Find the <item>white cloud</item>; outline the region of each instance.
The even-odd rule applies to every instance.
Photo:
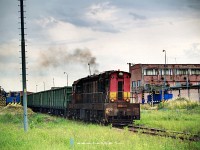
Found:
[[[46,28],[51,26],[49,25],[55,25],[53,24],[57,23],[56,19],[55,19],[52,17],[41,17],[41,19],[35,20],[35,22],[37,25],[43,27],[41,28]]]
[[[163,49],[167,50],[167,63],[199,63],[199,57],[200,51],[199,46],[200,32],[199,28],[200,24],[199,15],[199,11],[192,9],[185,4],[178,7],[179,1],[176,6],[172,6],[172,2],[156,5],[155,1],[146,2],[118,1],[105,1],[95,1],[84,3],[80,2],[78,7],[76,1],[72,2],[68,5],[63,1],[62,8],[60,3],[57,4],[52,1],[47,7],[37,7],[40,1],[34,1],[35,6],[40,15],[33,11],[31,15],[27,15],[28,35],[27,49],[28,63],[28,86],[31,91],[35,91],[35,85],[38,84],[38,90],[43,90],[43,82],[46,82],[46,89],[52,87],[52,79],[55,78],[56,86],[64,86],[66,82],[63,72],[68,72],[71,85],[74,80],[89,75],[88,66],[75,65],[72,62],[69,64],[63,62],[64,57],[58,55],[61,59],[56,68],[42,68],[38,69],[38,65],[41,53],[51,53],[53,48],[55,49],[54,56],[60,48],[72,55],[75,49],[89,49],[92,56],[96,57],[96,61],[99,65],[99,72],[112,69],[119,69],[128,71],[128,67],[127,62],[136,63],[164,63],[164,56]],[[18,78],[20,73],[19,56],[20,58],[19,47],[20,41],[11,42],[10,40],[6,42],[14,44],[4,44],[0,46],[1,54],[3,57],[0,61],[0,70],[7,78],[0,78],[0,83],[7,89],[18,89],[20,84],[10,84],[15,82]],[[3,35],[0,40],[4,42]],[[30,6],[29,4],[29,11],[31,11]]]
[[[81,27],[75,26],[75,25],[68,22],[61,21],[54,19],[56,18],[51,17],[50,18],[46,18],[39,20],[38,21],[38,22],[42,22],[41,26],[45,26],[46,28],[45,27],[46,32],[45,33],[51,42],[66,43],[81,42],[83,39],[83,41],[91,39],[92,41],[93,37],[94,36],[90,36],[95,32],[90,29],[85,27]]]
[[[20,50],[21,52],[21,49],[19,45],[20,44],[15,41],[17,40],[13,40],[11,41],[9,42],[11,43],[4,43],[0,44],[0,51],[1,49],[0,58],[0,69],[5,69],[9,64],[9,67],[16,67],[17,63],[19,64],[20,60],[19,58],[21,55]]]
[[[108,2],[105,2],[96,4],[91,5],[88,9],[88,12],[86,14],[87,18],[92,21],[92,20],[96,21],[100,21],[104,22],[113,21],[117,20],[118,18],[116,15],[116,14],[118,11],[118,9],[116,7],[112,5]]]
[[[20,61],[21,54],[19,51],[21,50],[16,40],[12,40],[8,43],[6,43],[0,44],[0,73],[0,86],[6,90],[6,91],[13,90],[19,90],[21,83],[20,85],[21,75],[20,77],[21,71],[21,64],[20,66],[21,59]]]

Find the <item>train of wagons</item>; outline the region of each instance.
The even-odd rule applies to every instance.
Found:
[[[70,119],[74,119],[81,120],[89,122],[95,122],[105,124],[121,125],[125,125],[132,124],[134,120],[140,120],[140,103],[130,103],[131,94],[130,93],[130,80],[131,74],[127,72],[121,71],[112,71],[106,71],[97,75],[93,75],[82,78],[74,82],[72,86],[68,86],[60,88],[53,88],[50,90],[29,94],[27,97],[27,106],[38,112],[49,113],[57,115],[61,115]]]

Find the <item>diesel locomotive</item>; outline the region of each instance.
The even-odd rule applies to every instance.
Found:
[[[89,76],[78,80],[73,83],[72,96],[72,100],[70,104],[69,102],[68,109],[68,117],[92,122],[99,122],[105,124],[113,123],[113,125],[119,125],[119,124],[123,125],[132,124],[134,120],[140,120],[140,104],[136,103],[130,103],[131,94],[130,93],[130,80],[131,74],[127,72],[121,71],[106,71],[106,72],[96,75]]]
[[[28,107],[32,108],[33,110],[43,112],[50,113],[58,115],[62,115],[70,119],[74,119],[81,120],[89,122],[96,122],[104,124],[125,125],[132,124],[134,120],[140,120],[140,103],[130,103],[131,94],[130,91],[130,80],[131,74],[127,72],[121,71],[117,71],[106,71],[97,75],[92,75],[82,78],[78,80],[73,83],[72,87],[66,87],[58,88],[40,92],[29,94],[27,103]]]

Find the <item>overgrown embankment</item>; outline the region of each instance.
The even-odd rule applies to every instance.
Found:
[[[1,116],[3,114],[6,114],[19,115],[23,114],[23,106],[19,104],[10,104],[4,107],[2,106],[0,106],[0,112]],[[34,114],[34,113],[29,107],[27,110],[28,115],[30,115]]]

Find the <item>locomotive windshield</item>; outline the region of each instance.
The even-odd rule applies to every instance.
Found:
[[[118,81],[118,100],[122,100],[123,98],[123,81]]]

